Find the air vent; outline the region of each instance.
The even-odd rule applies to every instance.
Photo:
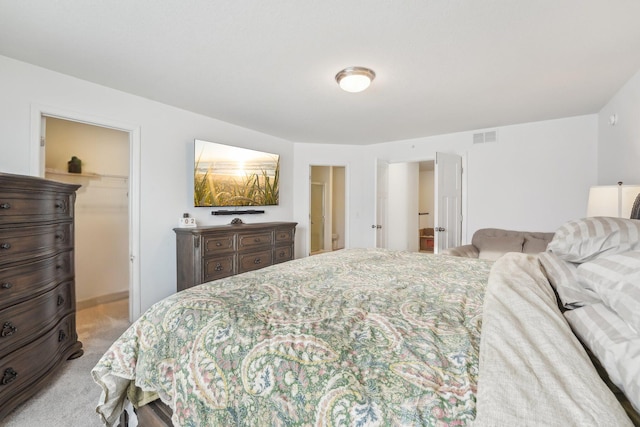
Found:
[[[477,133],[473,134],[473,144],[496,142],[497,142],[497,131],[493,130],[495,131],[490,131],[481,133]]]

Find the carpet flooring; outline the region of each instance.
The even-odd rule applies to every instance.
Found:
[[[97,427],[103,426],[95,410],[101,391],[100,387],[92,380],[90,372],[101,356],[109,347],[128,327],[128,300],[121,300],[77,311],[77,328],[79,339],[83,344],[84,354],[79,358],[64,362],[58,372],[47,381],[41,390],[30,399],[18,407],[0,422],[0,426],[13,427],[67,427],[72,426]]]

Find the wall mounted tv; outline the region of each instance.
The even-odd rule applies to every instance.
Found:
[[[247,149],[201,140],[195,140],[194,147],[194,206],[199,207],[263,206],[278,205],[279,201],[279,155],[265,152]]]

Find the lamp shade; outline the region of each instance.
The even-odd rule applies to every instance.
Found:
[[[630,218],[631,212],[635,198],[640,192],[640,185],[611,185],[609,186],[592,186],[590,189],[587,210],[587,217],[600,216]]]

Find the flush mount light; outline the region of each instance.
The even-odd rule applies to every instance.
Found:
[[[363,67],[349,67],[342,70],[336,74],[335,78],[340,87],[347,92],[361,92],[368,88],[371,82],[375,77],[374,71]]]

